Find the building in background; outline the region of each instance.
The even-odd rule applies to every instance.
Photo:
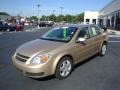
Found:
[[[98,22],[101,27],[104,26],[108,27],[109,28],[116,29],[120,30],[120,0],[112,0],[112,2],[111,2],[102,9],[100,10],[99,15],[99,21]]]
[[[95,11],[85,11],[84,14],[84,24],[98,24],[98,20],[99,12]]]
[[[108,28],[120,30],[120,0],[112,0],[111,2],[98,12],[96,11],[85,11],[84,14],[84,24],[97,24],[102,27],[108,27]]]

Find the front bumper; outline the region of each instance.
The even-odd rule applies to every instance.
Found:
[[[39,65],[30,65],[17,60],[13,55],[12,60],[12,61],[16,68],[21,71],[24,75],[34,78],[38,78],[45,77],[51,75],[53,75],[52,69],[51,66],[53,66],[49,63],[47,63]]]

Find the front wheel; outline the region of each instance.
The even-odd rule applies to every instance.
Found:
[[[107,45],[104,43],[101,48],[99,55],[102,56],[104,56],[106,53],[107,49]]]
[[[10,28],[7,28],[7,32],[10,32]]]
[[[69,57],[65,57],[61,59],[58,64],[56,70],[55,74],[56,78],[61,79],[63,79],[67,77],[71,74],[73,66],[72,59]]]

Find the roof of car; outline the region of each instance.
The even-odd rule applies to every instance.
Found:
[[[80,29],[84,27],[91,26],[92,25],[93,26],[95,24],[71,24],[69,25],[62,25],[59,27],[75,27],[80,28]]]

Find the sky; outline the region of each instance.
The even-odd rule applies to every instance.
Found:
[[[82,12],[91,10],[94,11],[98,11],[102,9],[104,7],[113,0],[0,0],[0,12],[7,12],[11,15],[17,16],[15,15],[20,14],[22,16],[34,16],[38,15],[38,9],[37,5],[40,4],[40,15],[49,15],[53,13],[53,10],[55,10],[54,14],[58,15],[62,12],[61,11],[60,7],[63,7],[62,13],[64,14],[62,15],[70,14],[74,15],[82,13]]]

